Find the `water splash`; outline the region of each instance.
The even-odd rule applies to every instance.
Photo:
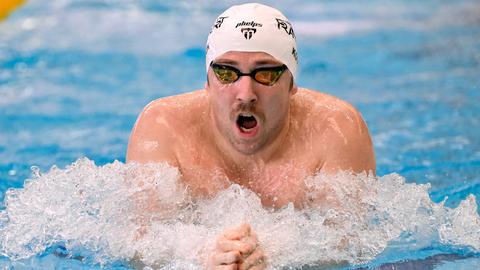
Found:
[[[64,169],[53,168],[45,175],[36,170],[22,189],[9,189],[5,201],[6,209],[0,212],[0,227],[1,253],[14,261],[44,253],[50,247],[61,243],[69,256],[88,256],[94,262],[105,264],[137,258],[138,263],[152,266],[159,269],[198,269],[219,234],[225,229],[245,222],[251,224],[266,252],[272,269],[332,263],[356,264],[370,261],[388,247],[403,250],[420,249],[433,246],[458,246],[474,252],[480,251],[480,221],[474,196],[470,196],[455,209],[431,201],[428,194],[429,185],[406,184],[404,178],[395,174],[378,177],[340,173],[334,176],[317,175],[305,180],[310,190],[309,198],[313,203],[321,198],[322,204],[299,210],[290,205],[276,211],[262,207],[260,198],[254,193],[237,185],[232,185],[212,198],[196,200],[189,195],[188,188],[179,183],[179,171],[165,164],[136,165],[117,162],[99,167],[87,159],[81,159]]]

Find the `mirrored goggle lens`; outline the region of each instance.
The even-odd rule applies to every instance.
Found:
[[[258,82],[265,85],[273,85],[279,78],[282,73],[282,71],[280,70],[260,70],[262,71],[257,71],[255,74],[254,79]]]
[[[265,68],[261,68],[254,70],[250,73],[242,73],[234,68],[229,68],[228,66],[224,66],[212,63],[211,65],[214,72],[216,76],[222,84],[227,84],[235,82],[241,76],[249,76],[253,78],[257,82],[261,84],[269,86],[273,85],[287,68],[285,65],[280,67]]]
[[[213,70],[215,74],[222,84],[232,83],[238,79],[238,77],[237,73],[233,70],[225,68],[218,67],[214,67]]]

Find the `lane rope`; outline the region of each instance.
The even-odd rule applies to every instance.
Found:
[[[1,21],[7,18],[10,13],[11,15],[11,13],[25,2],[25,0],[0,0],[0,21]]]

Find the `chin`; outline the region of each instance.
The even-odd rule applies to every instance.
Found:
[[[261,149],[261,145],[257,142],[255,143],[237,143],[233,145],[236,150],[241,153],[245,155],[252,155],[256,153]]]

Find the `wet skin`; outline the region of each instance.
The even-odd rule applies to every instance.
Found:
[[[255,192],[261,199],[265,207],[279,208],[291,202],[298,208],[311,206],[306,196],[305,178],[318,173],[332,174],[342,170],[349,170],[355,173],[368,172],[375,173],[375,161],[371,138],[366,125],[359,112],[348,103],[332,96],[318,92],[292,86],[292,75],[287,70],[272,87],[263,85],[244,75],[232,84],[222,84],[213,73],[210,67],[205,89],[156,100],[147,105],[139,117],[130,138],[127,154],[127,162],[165,162],[180,169],[183,183],[189,187],[192,194],[199,198],[211,197],[232,184],[236,183]],[[257,263],[251,263],[247,269],[263,269],[265,265],[264,255],[249,249],[242,253],[240,247],[234,250],[224,249],[217,243],[217,248],[208,261],[210,270],[225,265],[237,270],[249,258],[257,258]],[[232,66],[244,73],[260,67],[271,67],[282,65],[270,55],[260,52],[228,52],[215,59],[216,63]],[[242,125],[242,116],[255,117],[254,125]],[[228,240],[242,242],[243,238],[238,236]],[[248,230],[241,226],[229,230]],[[219,236],[218,242],[225,241],[225,236]],[[255,235],[249,227],[248,234]]]

